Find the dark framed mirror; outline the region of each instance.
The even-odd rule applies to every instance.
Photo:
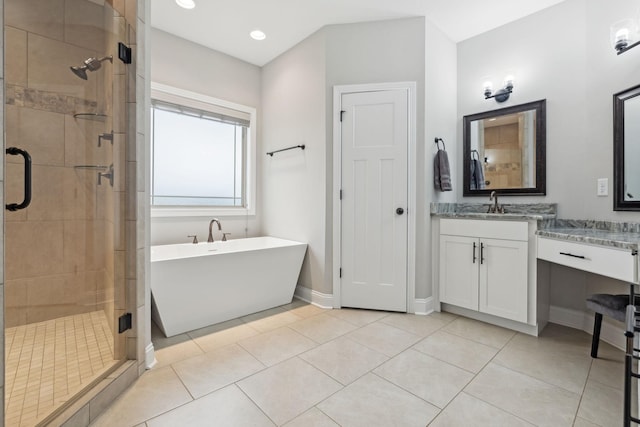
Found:
[[[640,159],[640,85],[634,87],[613,95],[614,113],[614,211],[640,211],[640,167],[638,167],[638,159]]]
[[[466,116],[463,119],[463,196],[485,196],[496,190],[499,194],[520,195],[546,195],[546,99],[533,102]]]

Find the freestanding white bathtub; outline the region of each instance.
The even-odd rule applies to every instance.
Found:
[[[271,237],[257,237],[209,243],[151,246],[151,265],[152,317],[168,337],[288,303],[292,300],[307,244]]]

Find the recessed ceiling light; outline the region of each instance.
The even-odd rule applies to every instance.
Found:
[[[266,38],[266,34],[260,30],[257,29],[250,32],[250,36],[255,40],[263,40]]]
[[[176,3],[181,7],[187,9],[193,9],[195,6],[195,2],[192,0],[176,0]]]

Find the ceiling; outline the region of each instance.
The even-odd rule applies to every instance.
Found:
[[[182,9],[172,0],[157,0],[152,2],[151,26],[259,66],[264,65],[325,25],[381,20],[420,16],[426,16],[454,42],[461,41],[556,4],[564,0],[332,0],[194,0],[197,6],[191,10]],[[266,40],[260,41],[251,40],[248,33],[259,28],[267,34]]]

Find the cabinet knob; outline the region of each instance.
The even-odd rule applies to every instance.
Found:
[[[398,207],[396,210],[396,214],[399,215],[403,215],[404,213],[404,209],[402,207]]]

